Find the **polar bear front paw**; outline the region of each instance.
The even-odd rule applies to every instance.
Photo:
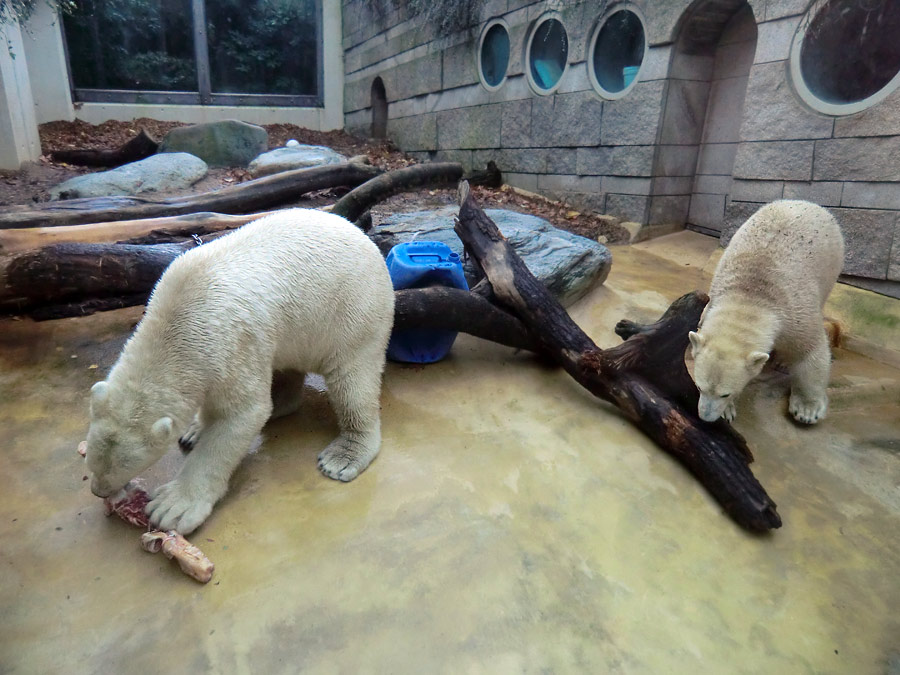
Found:
[[[318,466],[322,473],[331,478],[345,482],[351,481],[367,468],[378,452],[377,444],[367,444],[341,435],[327,446],[318,456]]]
[[[737,414],[736,407],[734,401],[729,401],[726,406],[722,414],[723,419],[730,423],[735,420]]]
[[[195,445],[203,428],[202,422],[196,416],[185,433],[180,437],[178,441],[180,449],[186,453],[191,451]]]
[[[152,494],[151,499],[145,510],[151,523],[160,530],[175,530],[182,534],[188,534],[201,525],[211,513],[215,500],[207,499],[193,499],[186,496],[184,488],[177,479],[158,487]]]
[[[792,393],[789,402],[789,411],[793,418],[801,423],[810,425],[816,423],[825,417],[827,410],[827,396],[823,396],[812,400],[806,400],[796,394]]]

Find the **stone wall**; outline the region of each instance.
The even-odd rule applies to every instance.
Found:
[[[371,91],[375,77],[383,80],[388,106],[387,135],[417,158],[458,160],[468,169],[495,159],[508,183],[604,213],[645,224],[684,224],[721,235],[726,243],[737,226],[761,204],[781,197],[810,199],[833,209],[844,227],[848,243],[847,274],[868,279],[868,285],[895,293],[900,276],[900,92],[863,112],[842,118],[810,111],[790,84],[788,61],[793,37],[808,0],[635,0],[628,5],[644,15],[648,47],[636,84],[624,97],[608,101],[591,87],[587,64],[590,34],[611,3],[485,0],[479,20],[444,38],[389,0],[344,0],[345,124],[349,131],[368,133],[372,122]],[[528,84],[523,56],[529,27],[554,6],[569,38],[568,64],[558,89],[551,95],[538,95]],[[502,16],[509,29],[511,48],[507,80],[494,92],[480,84],[477,69],[478,37],[487,20]],[[755,22],[756,35],[728,25],[741,11]]]

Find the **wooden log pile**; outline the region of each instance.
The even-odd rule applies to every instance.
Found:
[[[486,278],[470,291],[435,287],[396,291],[396,328],[428,327],[464,332],[518,349],[532,350],[554,361],[594,395],[615,405],[628,419],[686,467],[742,528],[762,533],[782,525],[776,507],[750,470],[751,454],[743,438],[726,422],[704,423],[696,416],[698,394],[684,363],[688,332],[696,327],[708,297],[696,292],[676,300],[657,323],[644,327],[623,319],[615,329],[625,341],[614,349],[600,350],[531,273],[473,199],[467,182],[460,183],[460,211],[456,231]],[[285,172],[206,195],[153,202],[78,200],[70,212],[65,201],[48,206],[19,208],[0,217],[0,316],[21,315],[40,320],[75,316],[144,303],[161,273],[181,252],[222,235],[262,214],[234,216],[280,205],[306,191],[338,186],[356,186],[331,208],[366,229],[368,209],[398,191],[454,185],[463,174],[461,165],[451,163],[418,165],[383,174],[358,162],[336,166]],[[481,183],[496,183],[499,173],[492,167],[475,177]],[[212,204],[226,213],[207,212]]]

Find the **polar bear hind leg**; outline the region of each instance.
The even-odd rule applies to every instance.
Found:
[[[146,510],[152,524],[160,530],[174,529],[183,534],[190,533],[205,521],[217,501],[226,494],[230,477],[262,429],[272,410],[269,381],[254,382],[228,388],[229,394],[208,396],[208,401],[227,401],[228,405],[216,406],[207,405],[202,412],[203,428],[175,479],[154,490]]]
[[[806,356],[792,366],[791,371],[792,382],[789,404],[789,412],[797,421],[806,424],[814,424],[825,417],[828,405],[827,388],[830,373],[831,355],[828,344],[828,339],[823,328],[816,342]]]
[[[367,467],[379,452],[381,440],[380,423],[380,394],[382,373],[384,365],[384,349],[376,344],[376,349],[365,349],[351,365],[341,366],[333,372],[324,376],[331,402],[338,419],[340,435],[318,455],[318,467],[327,477],[346,482],[352,480]]]

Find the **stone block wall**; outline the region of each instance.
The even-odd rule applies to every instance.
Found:
[[[457,160],[468,169],[494,159],[503,171],[505,182],[580,206],[641,223],[685,220],[695,157],[666,156],[661,176],[655,169],[661,119],[668,90],[666,81],[674,26],[691,0],[667,1],[665,11],[653,12],[654,1],[642,0],[633,3],[646,17],[649,49],[636,86],[620,100],[603,100],[590,85],[586,59],[591,32],[610,3],[570,3],[558,12],[569,41],[568,64],[558,89],[550,96],[539,95],[530,88],[525,75],[524,51],[529,25],[549,10],[548,3],[517,0],[490,0],[485,2],[479,21],[451,36],[439,38],[433,31],[387,1],[392,10],[378,17],[371,1],[345,0],[344,38],[345,56],[345,123],[349,131],[368,133],[371,123],[371,87],[375,76],[383,80],[389,104],[388,136],[403,149],[420,158]],[[511,47],[507,79],[497,91],[489,91],[479,83],[476,52],[481,29],[490,18],[503,18],[509,28]],[[679,175],[664,174],[681,164]],[[673,192],[680,194],[680,202],[670,199]]]
[[[587,209],[646,224],[680,223],[722,236],[726,244],[735,228],[762,204],[781,198],[809,199],[832,209],[842,224],[849,245],[845,274],[866,279],[867,286],[897,295],[900,282],[900,89],[876,106],[851,116],[831,116],[811,111],[799,98],[790,80],[788,63],[793,36],[809,3],[805,0],[633,0],[628,4],[644,15],[648,48],[636,85],[622,98],[608,101],[591,87],[587,64],[590,34],[611,3],[486,0],[477,21],[444,38],[390,0],[344,0],[343,42],[345,57],[345,127],[367,135],[372,124],[371,93],[374,78],[382,79],[388,103],[388,136],[416,158],[459,160],[468,170],[496,160],[506,182]],[[568,63],[557,90],[550,96],[533,92],[525,75],[525,44],[530,26],[555,6],[569,39]],[[487,20],[502,17],[510,32],[510,61],[506,81],[494,92],[481,85],[477,71],[478,38]],[[725,25],[741,11],[755,22],[756,35]],[[718,33],[703,43],[697,28],[707,28],[719,15]]]

